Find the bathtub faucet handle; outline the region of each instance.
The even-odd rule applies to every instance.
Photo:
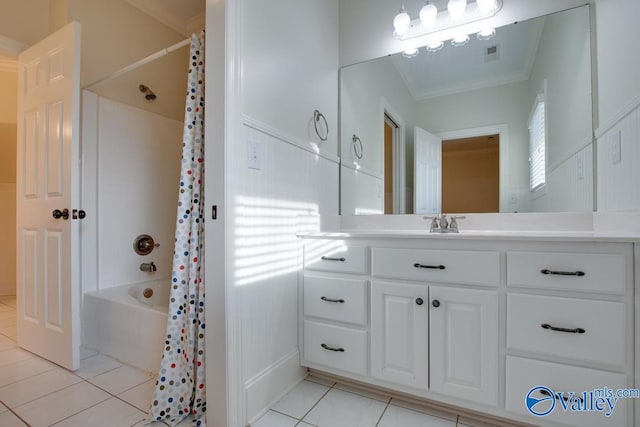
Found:
[[[151,263],[142,263],[140,266],[140,270],[144,272],[152,273],[157,271],[157,268],[154,262],[149,262]]]

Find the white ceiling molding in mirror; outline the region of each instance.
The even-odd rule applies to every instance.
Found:
[[[164,24],[176,31],[186,36],[190,36],[193,33],[197,33],[203,29],[205,25],[205,6],[206,0],[184,0],[180,1],[170,0],[127,0],[127,2]]]
[[[341,214],[404,213],[429,214],[442,212],[453,213],[592,211],[594,206],[590,7],[584,6],[497,28],[495,37],[489,40],[472,39],[465,46],[424,53],[408,59],[399,53],[341,68],[340,77]],[[528,118],[544,81],[548,84],[545,159],[545,186],[534,193],[530,191]],[[479,137],[494,138],[499,158],[490,157],[487,149],[448,150],[454,140]],[[403,127],[406,137],[399,142],[385,137],[384,118],[390,108],[407,124]],[[464,200],[480,199],[488,181],[493,182],[490,195],[499,194],[499,203],[469,205],[462,208]],[[395,200],[395,182],[404,181],[405,206],[391,210],[386,199]],[[353,134],[358,135],[364,153],[354,169],[350,151]],[[405,146],[405,159],[391,171],[387,166],[398,163],[389,147],[399,143]],[[386,19],[387,38],[393,38],[389,30],[391,23]],[[441,194],[437,197],[421,197],[435,191]],[[493,170],[486,170],[489,163],[494,165]],[[439,158],[437,164],[429,161],[433,158]],[[452,193],[447,188],[458,188]]]

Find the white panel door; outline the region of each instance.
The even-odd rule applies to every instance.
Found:
[[[496,291],[474,290],[447,287],[431,286],[430,291],[429,321],[430,325],[430,387],[432,391],[458,398],[491,405],[497,405],[498,363],[498,297]]]
[[[441,212],[442,172],[442,142],[440,138],[419,127],[414,127],[414,208],[416,214],[437,214]]]
[[[426,389],[428,384],[428,327],[427,322],[428,300],[428,287],[424,285],[414,285],[386,282],[373,282],[371,286],[371,376],[392,382],[421,389]]]
[[[79,193],[80,25],[73,22],[19,55],[17,189],[17,325],[18,345],[69,369],[78,369],[80,337],[79,324],[79,225],[71,208],[79,206]]]

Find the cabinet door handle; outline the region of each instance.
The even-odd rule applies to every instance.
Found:
[[[541,327],[544,329],[561,332],[582,334],[586,332],[586,330],[582,328],[573,328],[573,329],[558,327],[547,324],[541,324]]]
[[[347,260],[344,258],[339,258],[323,256],[320,258],[325,261],[335,261],[344,262]]]
[[[571,276],[575,276],[580,277],[585,276],[585,273],[582,271],[566,272],[568,271],[555,271],[547,269],[544,269],[540,271],[542,274],[549,275]]]
[[[342,348],[337,348],[331,347],[323,343],[322,345],[321,343],[321,347],[326,350],[336,352],[344,352],[346,351]]]
[[[416,304],[420,306],[423,305],[424,302],[422,298],[417,298],[416,300]]]
[[[415,263],[414,266],[416,268],[431,269],[435,269],[444,270],[446,267],[443,265],[424,265],[419,263]]]
[[[321,299],[322,301],[334,303],[345,303],[345,300],[343,299],[331,299],[324,296],[322,296]]]
[[[550,393],[546,390],[543,389],[539,390],[539,393],[545,396],[551,397],[551,393]],[[583,398],[575,395],[574,394],[573,399],[579,400],[581,403],[585,403],[584,402]],[[567,402],[571,399],[567,396],[564,396],[563,394],[562,399],[566,402]],[[558,399],[559,397],[560,396],[554,395],[554,399]]]
[[[436,308],[440,307],[441,304],[439,300],[433,300],[432,302],[432,306]]]

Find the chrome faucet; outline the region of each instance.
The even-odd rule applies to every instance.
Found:
[[[440,214],[434,217],[424,217],[424,219],[431,219],[430,232],[435,233],[459,233],[459,230],[457,222],[458,219],[465,219],[465,216],[452,216],[450,220],[447,220],[446,214]]]
[[[140,266],[140,270],[144,272],[152,273],[157,271],[157,268],[153,261],[149,263],[142,263]]]

